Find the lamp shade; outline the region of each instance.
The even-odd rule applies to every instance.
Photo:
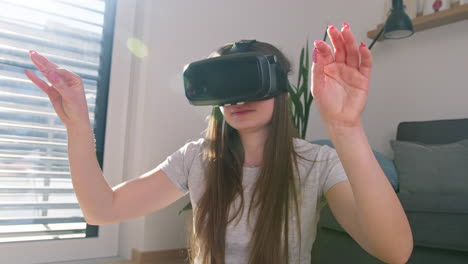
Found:
[[[396,39],[408,37],[414,34],[413,26],[411,20],[404,10],[402,0],[393,0],[392,5],[392,10],[384,26],[384,37],[387,38]]]

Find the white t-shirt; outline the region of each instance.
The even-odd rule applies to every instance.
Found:
[[[339,182],[347,179],[344,169],[335,149],[325,145],[314,144],[298,138],[294,138],[294,144],[295,150],[310,160],[317,160],[322,162],[312,162],[298,158],[299,173],[301,180],[302,194],[300,208],[302,239],[302,252],[298,253],[299,249],[296,222],[296,213],[292,210],[289,228],[289,264],[297,263],[300,255],[300,264],[310,264],[312,247],[316,236],[316,231],[321,208],[326,202],[323,196],[330,187]],[[204,173],[201,153],[204,138],[189,142],[170,156],[159,166],[180,190],[186,194],[190,194],[191,203],[194,208],[204,192],[203,183]],[[234,264],[247,263],[250,247],[249,243],[254,226],[254,221],[250,221],[250,225],[247,225],[247,214],[253,187],[261,167],[251,168],[243,167],[244,211],[239,222],[237,218],[227,226],[226,235],[226,245],[225,260],[226,264]],[[230,213],[234,213],[240,204],[240,197],[235,201]]]

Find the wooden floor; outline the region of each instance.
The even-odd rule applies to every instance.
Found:
[[[149,262],[144,262],[140,264],[188,264],[188,262],[185,262],[185,261],[181,259],[182,260],[169,260],[165,261]]]
[[[123,261],[107,263],[108,264],[187,264],[189,263],[183,260],[184,259],[181,259],[177,260],[171,260],[159,261],[147,262],[143,262],[139,263],[131,261]]]
[[[140,263],[129,261],[117,262],[107,263],[110,264],[186,264],[188,263],[183,261],[185,260],[171,260],[173,261],[169,261],[147,262]]]
[[[183,248],[166,250],[152,251],[141,252],[133,247],[131,254],[131,258],[127,260],[123,259],[115,259],[105,263],[107,264],[189,264],[186,249]]]

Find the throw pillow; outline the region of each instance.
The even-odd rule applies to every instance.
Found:
[[[407,141],[403,141],[391,140],[391,146],[394,152],[394,159],[400,182],[400,192],[413,193],[464,195],[468,192],[468,138],[460,141],[448,144],[426,144]]]

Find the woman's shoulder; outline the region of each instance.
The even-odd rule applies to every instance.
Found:
[[[299,153],[315,153],[321,150],[322,145],[313,143],[303,139],[299,138],[293,138],[293,143],[295,151]]]
[[[336,152],[333,146],[329,146],[330,142],[327,140],[317,140],[312,142],[299,138],[293,138],[294,143],[295,151],[302,156],[311,157],[316,158],[321,160],[322,158],[327,159],[334,158]]]
[[[200,152],[205,141],[204,138],[200,138],[198,139],[194,139],[186,141],[185,144],[180,147],[177,152],[180,152],[185,155],[196,154],[194,153]]]
[[[188,141],[189,142],[185,143],[193,146],[201,146],[205,143],[205,139],[202,137],[200,137],[200,138]]]
[[[185,145],[185,146],[195,148],[199,148],[203,146],[206,142],[206,140],[202,137],[200,137],[200,138],[187,141]]]

